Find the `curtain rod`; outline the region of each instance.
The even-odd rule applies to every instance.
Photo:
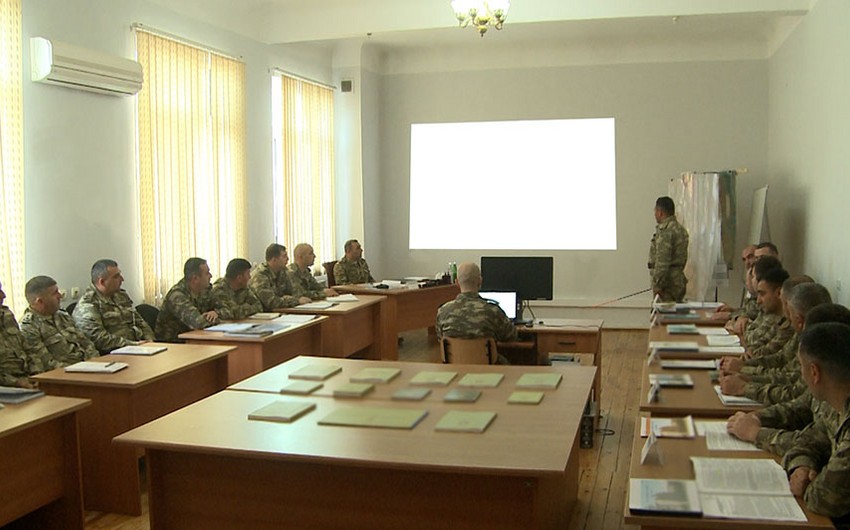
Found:
[[[244,63],[244,59],[240,56],[235,56],[231,54],[211,47],[205,44],[190,40],[180,36],[147,26],[140,23],[132,23],[130,28],[143,31],[150,34],[165,38],[218,55],[228,59],[239,61]]]
[[[337,87],[323,82],[319,81],[297,74],[275,67],[270,68],[270,73],[275,73],[285,75],[299,80],[305,82],[333,90],[337,90]]]

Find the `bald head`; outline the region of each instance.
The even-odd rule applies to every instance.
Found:
[[[293,252],[294,261],[300,269],[305,270],[314,264],[315,260],[315,254],[312,246],[306,243],[301,243],[296,245]]]
[[[481,271],[477,264],[470,262],[463,262],[458,267],[458,274],[457,281],[460,288],[461,292],[478,292],[481,285]]]

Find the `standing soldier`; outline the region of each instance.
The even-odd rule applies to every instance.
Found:
[[[672,198],[664,196],[657,199],[654,211],[657,226],[651,242],[648,265],[651,275],[651,287],[654,295],[659,295],[661,302],[683,302],[686,291],[687,280],[684,273],[684,268],[687,262],[689,236],[687,230],[677,222],[675,215],[675,208]]]

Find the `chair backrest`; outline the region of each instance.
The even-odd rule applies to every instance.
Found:
[[[338,261],[336,260],[333,261],[322,263],[322,265],[325,271],[327,278],[328,287],[331,288],[335,286],[336,284],[334,273],[334,267]]]
[[[138,304],[136,308],[141,317],[147,322],[151,329],[155,329],[156,321],[159,313],[159,309],[152,305],[146,304]]]
[[[498,357],[496,342],[493,338],[482,338],[468,339],[444,337],[440,340],[441,354],[442,362],[448,364],[495,364]]]
[[[77,304],[77,302],[73,302],[66,306],[65,311],[70,315],[72,315],[75,308]]]

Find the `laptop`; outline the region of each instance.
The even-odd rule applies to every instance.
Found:
[[[517,305],[517,292],[490,292],[479,292],[479,295],[483,298],[495,301],[505,313],[508,318],[512,321],[516,321]]]

